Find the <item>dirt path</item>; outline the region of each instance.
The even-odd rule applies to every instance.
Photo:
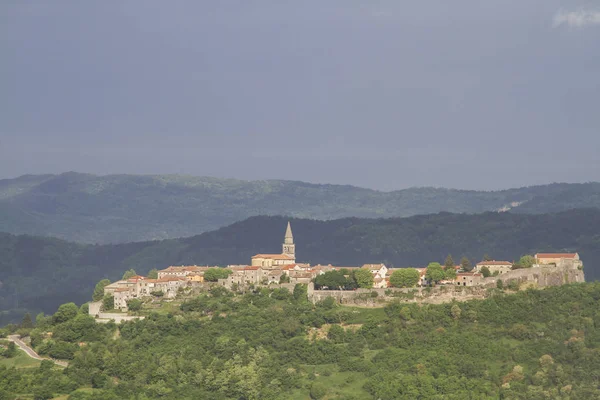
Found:
[[[52,361],[57,365],[64,367],[68,367],[68,362],[54,359],[46,358],[40,356],[29,346],[25,343],[16,335],[9,335],[7,339],[13,342],[30,357],[39,360],[48,360]]]

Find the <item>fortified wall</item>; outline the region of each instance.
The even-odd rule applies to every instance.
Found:
[[[541,288],[551,286],[558,286],[571,283],[585,282],[583,266],[579,260],[562,259],[558,264],[542,265],[536,265],[530,268],[513,270],[503,274],[493,277],[483,278],[480,283],[485,287],[495,287],[498,280],[502,280],[505,285],[512,281],[517,280],[519,284],[529,284]]]
[[[308,297],[311,302],[316,303],[329,297],[333,298],[339,303],[348,305],[352,304],[364,306],[380,306],[384,303],[398,299],[410,302],[437,303],[449,302],[454,300],[461,301],[484,298],[489,295],[488,288],[496,288],[498,279],[504,282],[505,287],[514,280],[520,287],[527,286],[542,288],[552,286],[559,286],[565,284],[585,282],[583,266],[578,260],[563,260],[557,265],[537,265],[531,268],[513,270],[497,276],[481,279],[480,284],[476,286],[464,286],[442,285],[433,287],[373,289],[341,290],[315,290],[312,282],[308,286]]]

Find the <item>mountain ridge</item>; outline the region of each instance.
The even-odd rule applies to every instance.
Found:
[[[61,239],[22,235],[0,234],[0,270],[2,274],[0,289],[0,310],[6,311],[0,320],[27,310],[51,312],[60,304],[69,301],[86,302],[96,282],[103,278],[115,280],[131,267],[143,275],[153,268],[162,269],[170,265],[222,265],[248,263],[253,254],[280,252],[287,221],[292,220],[298,262],[359,266],[366,263],[384,263],[391,267],[425,266],[432,261],[443,262],[447,254],[452,254],[457,262],[463,255],[478,263],[485,253],[496,259],[517,260],[521,255],[539,252],[579,252],[585,266],[586,280],[600,279],[600,267],[596,265],[600,257],[600,210],[593,208],[534,215],[505,213],[462,214],[442,213],[404,218],[364,219],[353,217],[327,221],[289,218],[280,216],[256,216],[213,231],[186,238],[107,245],[93,245],[68,242]]]
[[[493,191],[482,191],[425,187],[415,187],[387,192],[347,185],[309,183],[300,181],[270,180],[247,181],[228,178],[196,177],[189,175],[98,175],[70,172],[57,175],[24,175],[17,178],[0,180],[0,230],[12,233],[51,236],[84,243],[117,243],[185,237],[213,230],[256,215],[288,215],[298,218],[330,220],[348,217],[373,218],[404,217],[445,211],[456,213],[477,213],[500,210],[523,213],[557,212],[575,208],[600,207],[600,183],[593,182],[580,184],[559,183]]]

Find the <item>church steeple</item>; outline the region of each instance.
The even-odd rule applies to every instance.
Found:
[[[285,254],[289,255],[295,258],[295,245],[293,240],[293,236],[290,222],[288,221],[287,227],[282,248],[283,249],[282,253]]]

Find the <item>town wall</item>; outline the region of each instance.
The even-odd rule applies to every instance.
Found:
[[[338,290],[315,290],[312,282],[308,287],[308,297],[311,302],[316,303],[330,297],[334,298],[339,303],[348,305],[373,306],[380,306],[384,303],[397,299],[409,302],[438,303],[486,298],[490,294],[488,289],[496,287],[498,280],[502,280],[505,285],[516,280],[520,286],[526,284],[541,288],[552,286],[559,286],[564,284],[585,282],[583,269],[577,268],[578,264],[568,261],[557,266],[551,265],[541,265],[530,268],[514,270],[497,276],[482,279],[479,286],[467,286],[441,285],[433,287],[398,288],[376,289]]]
[[[540,265],[529,268],[513,270],[503,274],[494,277],[490,277],[482,279],[481,284],[486,287],[495,287],[499,279],[506,285],[515,280],[520,284],[530,284],[537,287],[559,286],[564,284],[585,282],[585,278],[583,270],[576,267],[580,264],[572,262],[574,260],[565,260],[557,265]]]
[[[129,321],[137,319],[143,319],[146,317],[142,316],[130,316],[126,314],[120,313],[99,313],[97,318],[96,321],[99,322],[109,322],[109,321],[114,319],[115,323],[119,323],[125,321]]]
[[[96,316],[101,312],[102,302],[100,301],[96,302],[92,302],[88,303],[89,309],[88,314],[95,317]]]

